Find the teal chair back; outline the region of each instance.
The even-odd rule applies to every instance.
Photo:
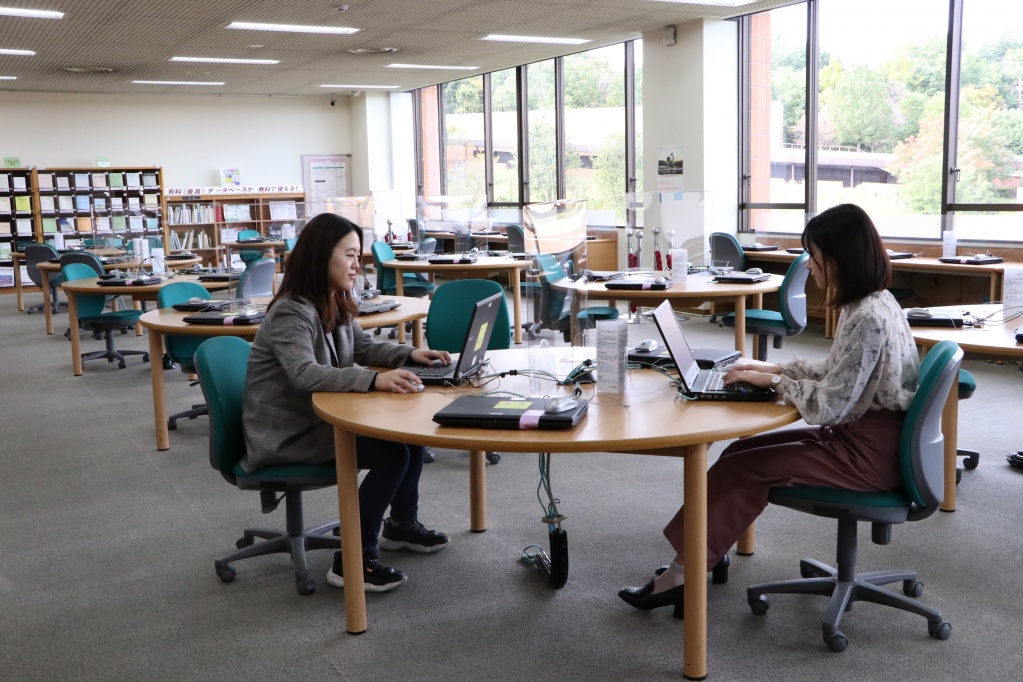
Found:
[[[522,253],[526,252],[525,241],[525,236],[522,226],[515,224],[506,225],[506,233],[508,237],[508,250],[513,253]]]
[[[183,372],[193,373],[195,368],[194,355],[199,345],[206,340],[213,337],[205,336],[183,335],[166,335],[164,339],[166,351],[173,361],[179,364]],[[204,287],[195,282],[183,282],[168,283],[158,291],[158,308],[169,308],[177,304],[186,303],[192,298],[210,299],[210,294]]]
[[[371,246],[371,250],[373,257],[377,278],[376,287],[385,293],[389,292],[393,293],[396,288],[396,274],[393,268],[383,266],[382,262],[395,259],[395,253],[386,242],[380,241],[374,241]]]
[[[809,259],[809,254],[803,253],[792,262],[787,271],[779,292],[780,310],[783,319],[787,326],[792,330],[802,331],[807,326],[807,309],[805,288],[809,273],[806,264]]]
[[[106,296],[101,294],[95,295],[76,295],[78,315],[80,321],[87,318],[100,316],[103,312],[106,304]],[[70,263],[62,266],[61,273],[64,281],[69,282],[81,279],[96,278],[96,273],[89,265],[82,263]]]
[[[200,345],[195,354],[196,369],[209,411],[210,425],[210,445],[209,454],[211,466],[219,471],[230,483],[237,484],[235,468],[246,453],[242,421],[244,390],[248,360],[251,346],[248,342],[236,337],[223,336],[209,339]]]
[[[568,276],[564,267],[553,254],[538,254],[536,259],[541,285],[541,321],[545,327],[551,327],[569,313],[569,304],[566,291],[557,289],[550,285]]]
[[[263,258],[265,252],[261,249],[241,249],[239,253],[240,258],[247,266],[254,262]],[[256,230],[248,229],[238,231],[237,238],[238,241],[261,238],[261,234]]]
[[[294,248],[297,242],[297,237],[291,237],[293,238],[288,238],[284,240],[286,252],[291,252]]]
[[[494,281],[478,279],[451,280],[437,288],[431,301],[426,322],[426,340],[431,349],[457,353],[461,352],[472,315],[474,304],[497,293],[503,293],[503,287]],[[511,333],[507,301],[503,299],[488,346],[488,350],[508,349],[511,345]]]
[[[163,243],[161,237],[145,237],[146,240],[150,248],[163,248]],[[124,247],[127,252],[134,252],[134,242],[130,239],[124,243]]]
[[[251,263],[242,273],[238,281],[237,290],[237,297],[245,299],[262,296],[268,297],[273,295],[273,288],[277,265],[274,258],[262,258]]]

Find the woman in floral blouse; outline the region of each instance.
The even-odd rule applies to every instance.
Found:
[[[738,440],[729,445],[708,472],[708,571],[720,563],[727,568],[729,549],[767,505],[769,488],[798,485],[830,486],[863,491],[888,491],[902,486],[898,463],[898,441],[904,418],[917,387],[919,360],[910,329],[901,308],[887,289],[891,275],[890,259],[870,218],[860,207],[846,203],[823,212],[808,222],[800,241],[810,257],[807,266],[817,286],[831,293],[827,304],[841,311],[834,342],[826,358],[814,361],[796,357],[782,365],[742,360],[726,374],[726,384],[740,382],[776,389],[781,398],[795,406],[808,427],[786,429]],[[677,554],[665,570],[642,587],[623,588],[618,595],[630,605],[643,610],[673,605],[681,618],[684,542],[681,508],[663,531]]]

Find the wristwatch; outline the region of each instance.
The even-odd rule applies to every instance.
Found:
[[[780,384],[782,380],[782,375],[778,374],[779,375],[774,375],[771,380],[771,382],[772,386],[776,386]]]

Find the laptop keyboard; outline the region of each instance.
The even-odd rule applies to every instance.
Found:
[[[420,367],[416,368],[415,373],[420,376],[442,376],[451,372],[453,367],[449,365],[432,365],[434,366]]]
[[[707,379],[704,390],[711,391],[718,391],[724,389],[724,373],[716,372],[707,374]]]

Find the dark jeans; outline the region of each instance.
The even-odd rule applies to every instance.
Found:
[[[362,546],[364,553],[375,553],[379,552],[378,537],[386,510],[390,505],[392,518],[403,525],[417,521],[418,505],[418,485],[422,470],[424,447],[415,445],[409,445],[367,437],[356,437],[357,467],[368,471],[359,489]]]

